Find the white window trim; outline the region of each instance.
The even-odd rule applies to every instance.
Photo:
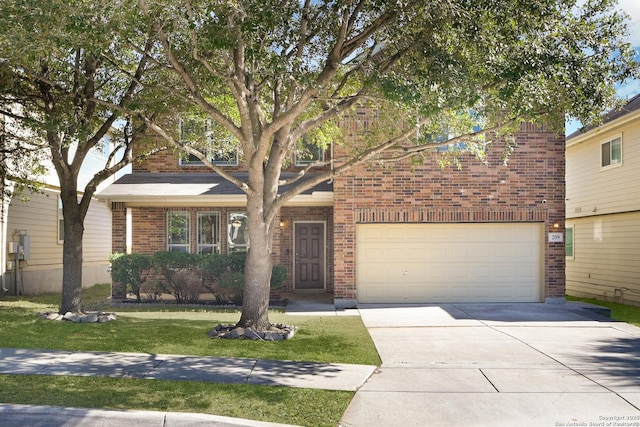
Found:
[[[191,252],[190,243],[191,245],[191,216],[189,211],[168,211],[166,217],[166,226],[167,250],[169,251],[174,250],[171,248],[182,248],[182,247],[186,248],[186,252],[189,253]],[[185,214],[187,221],[187,244],[173,244],[169,243],[169,236],[170,232],[169,227],[169,220],[170,216],[177,214]]]
[[[565,258],[568,260],[575,260],[575,226],[573,225],[565,225],[565,246],[568,242],[569,244],[569,239],[567,237],[567,230],[571,230],[571,240],[572,254],[567,256],[565,251]]]
[[[208,150],[207,154],[207,158],[214,164],[218,166],[238,166],[239,162],[238,150],[236,149],[234,158],[228,161],[218,161],[214,160],[214,157],[211,150]],[[183,167],[198,166],[203,166],[204,164],[201,160],[196,160],[190,161],[187,159],[179,158],[179,165]]]
[[[64,232],[64,215],[62,205],[61,195],[58,193],[57,200],[57,244],[64,244],[64,237],[60,240],[60,236],[64,236],[63,232]]]
[[[601,141],[599,146],[600,150],[599,149],[600,157],[600,169],[605,170],[614,168],[621,167],[623,163],[623,141],[622,134],[618,134],[611,137],[606,140]],[[611,154],[610,156],[610,163],[607,165],[603,165],[602,149],[605,144],[613,142],[616,138],[620,140],[620,162],[616,163],[611,163]],[[609,152],[611,153],[611,147]]]
[[[317,147],[319,151],[320,158],[318,159],[300,159],[297,153],[294,154],[294,165],[297,167],[303,167],[308,166],[316,162],[323,162],[324,160],[325,153],[325,149],[320,147]]]
[[[212,253],[220,253],[221,245],[220,239],[221,239],[220,231],[221,227],[221,215],[219,211],[198,211],[197,214],[197,253],[200,254],[203,248],[212,248]],[[200,242],[201,230],[201,219],[205,216],[217,216],[217,229],[215,233],[219,240],[211,244],[204,244]]]
[[[214,149],[208,149],[206,153],[207,158],[214,164],[218,166],[237,166],[239,163],[239,151],[236,147],[234,158],[227,161],[218,161],[214,160]],[[179,158],[179,166],[187,167],[192,166],[203,166],[204,164],[201,160],[195,160],[189,161],[187,157],[187,159]],[[205,134],[206,139],[207,138],[210,145],[213,145],[213,139],[210,135],[206,135],[209,133],[208,129],[210,125],[210,121],[207,121],[207,129],[205,129]],[[179,133],[180,139],[182,134],[182,128],[183,120],[179,120]]]

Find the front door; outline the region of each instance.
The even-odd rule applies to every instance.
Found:
[[[324,290],[325,274],[325,226],[323,222],[306,222],[302,223],[295,223],[295,282],[294,286],[296,290]]]

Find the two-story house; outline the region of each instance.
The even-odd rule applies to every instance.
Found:
[[[600,126],[574,132],[567,137],[566,148],[567,163],[566,170],[567,199],[566,206],[566,269],[567,293],[571,295],[597,298],[635,304],[640,304],[640,191],[637,184],[640,179],[640,95],[636,95],[623,108],[609,113]]]
[[[410,167],[408,163],[392,166],[371,163],[360,166],[292,199],[280,212],[280,226],[274,236],[273,249],[274,262],[286,266],[288,273],[285,292],[318,291],[332,293],[336,307],[346,307],[361,303],[526,302],[564,301],[564,243],[548,240],[548,232],[561,232],[564,219],[564,137],[531,125],[523,125],[516,137],[518,146],[506,165],[501,159],[503,146],[490,147],[487,158],[488,166],[471,157],[462,159],[462,169],[440,168],[437,163],[437,151],[421,165]],[[134,165],[132,173],[120,179],[97,196],[111,204],[113,223],[113,252],[151,253],[162,250],[180,250],[199,253],[245,250],[251,244],[244,237],[246,200],[243,193],[192,158],[184,159],[166,151]],[[211,157],[241,176],[243,172],[234,155],[217,158]],[[317,154],[340,159],[345,149],[336,143],[326,152]],[[309,159],[293,158],[287,174],[305,166]],[[355,116],[346,126],[356,131],[360,125]]]

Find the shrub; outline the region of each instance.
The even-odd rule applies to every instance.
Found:
[[[152,265],[152,260],[150,256],[139,254],[129,254],[115,253],[110,256],[112,281],[122,287],[118,290],[125,296],[129,291],[135,294],[138,302],[141,302],[141,286],[145,281],[148,275]]]
[[[272,271],[271,279],[270,284],[271,288],[274,288],[278,289],[282,287],[287,277],[287,271],[285,267],[281,265],[274,265]]]
[[[205,289],[212,293],[217,303],[224,304],[230,303],[241,304],[244,285],[244,272],[246,253],[242,252],[227,254],[212,254],[200,255],[174,251],[161,251],[152,255],[115,253],[110,256],[113,285],[121,285],[123,294],[129,291],[135,294],[138,302],[142,300],[141,291],[143,283],[147,289],[151,284],[152,292],[149,297],[156,301],[161,291],[167,291],[175,297],[177,303],[194,303],[199,300],[201,292]],[[286,269],[282,265],[273,265],[270,284],[272,288],[281,288],[287,277]]]
[[[197,271],[197,256],[188,253],[175,251],[163,251],[157,252],[153,255],[153,263],[156,270],[162,274],[166,280],[166,286],[169,291],[175,298],[177,303],[191,303],[196,302],[199,298],[199,290],[195,290],[196,286],[199,287],[199,283],[196,285],[195,281],[199,281],[199,274]]]
[[[229,302],[238,305],[242,305],[244,282],[244,273],[239,271],[227,271],[220,276],[218,282],[221,289],[225,291],[225,296]]]

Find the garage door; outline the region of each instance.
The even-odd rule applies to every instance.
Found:
[[[473,223],[469,224],[361,224],[357,226],[357,264],[356,268],[358,301],[362,303],[515,302],[540,302],[542,297],[543,236],[542,223]]]

